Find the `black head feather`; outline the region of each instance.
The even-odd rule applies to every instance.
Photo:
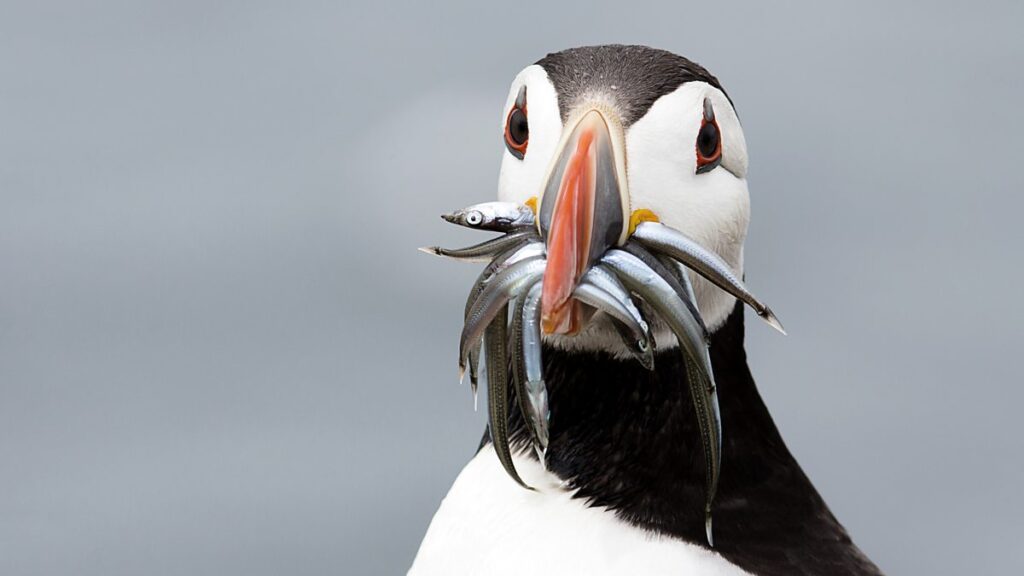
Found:
[[[722,90],[719,81],[703,67],[683,57],[667,51],[638,45],[604,45],[575,48],[549,54],[537,62],[547,73],[557,92],[560,112],[564,121],[575,105],[582,99],[597,93],[612,100],[619,112],[624,126],[629,126],[643,116],[658,98],[672,92],[683,84],[693,81],[702,81]]]

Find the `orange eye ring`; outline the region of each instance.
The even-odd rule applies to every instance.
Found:
[[[722,146],[720,130],[716,120],[710,100],[705,97],[704,104],[704,112],[695,145],[696,155],[696,173],[703,173],[712,170],[720,164],[722,155]]]
[[[506,117],[504,137],[507,148],[512,155],[521,160],[525,157],[529,139],[529,129],[526,100],[526,89],[524,85],[520,91],[513,106]]]

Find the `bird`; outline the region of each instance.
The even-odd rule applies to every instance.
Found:
[[[696,303],[707,331],[722,424],[721,473],[712,509],[714,538],[705,528],[705,463],[693,403],[685,385],[685,360],[671,349],[677,344],[664,326],[651,326],[658,348],[651,371],[631,359],[609,323],[588,318],[568,299],[593,255],[619,243],[642,221],[657,221],[675,229],[722,259],[741,278],[744,270],[744,244],[750,219],[747,147],[737,112],[719,80],[703,67],[669,51],[638,45],[599,45],[553,52],[523,69],[512,82],[501,116],[502,156],[497,199],[535,206],[548,254],[542,294],[544,371],[550,414],[547,449],[540,455],[528,449],[530,431],[520,414],[509,412],[509,433],[516,447],[512,460],[527,489],[508,477],[487,434],[440,504],[418,549],[408,576],[509,575],[878,575],[881,570],[856,546],[789,451],[759,393],[746,361],[743,303],[698,275],[690,274]]]

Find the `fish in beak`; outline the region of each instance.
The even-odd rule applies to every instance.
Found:
[[[572,296],[585,273],[611,248],[623,244],[627,238],[630,208],[625,169],[625,145],[624,130],[617,114],[602,105],[588,105],[579,110],[567,123],[539,202],[538,227],[546,245],[547,265],[544,273],[541,300],[541,325],[544,333],[569,335],[577,333],[584,325],[584,308]]]

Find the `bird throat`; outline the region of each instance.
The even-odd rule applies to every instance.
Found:
[[[613,509],[622,517],[643,527],[668,532],[696,543],[704,542],[704,511],[705,469],[700,430],[686,379],[686,368],[681,351],[677,347],[656,354],[653,371],[648,371],[633,359],[618,358],[605,351],[570,350],[548,345],[543,351],[545,380],[548,389],[550,410],[550,440],[546,458],[546,468],[593,505]],[[720,395],[733,386],[754,388],[743,352],[743,310],[738,306],[725,324],[712,337],[711,353]],[[518,447],[528,446],[530,435],[520,414],[514,410],[509,412],[511,438]],[[725,428],[726,443],[732,428]]]
[[[566,488],[593,507],[605,508],[636,527],[706,547],[703,513],[705,470],[696,416],[685,379],[685,368],[680,351],[673,349],[657,354],[654,371],[648,371],[632,360],[618,359],[605,352],[568,350],[548,346],[544,350],[545,373],[551,411],[549,447],[546,456],[546,468],[566,483]],[[754,574],[785,574],[796,565],[811,566],[820,561],[877,570],[856,548],[788,451],[757,390],[747,365],[744,347],[743,309],[738,304],[723,325],[712,333],[710,351],[721,403],[723,430],[722,474],[713,510],[716,552]],[[814,544],[816,556],[784,563],[763,563],[763,547],[787,546],[779,539],[808,532],[823,535],[823,541]],[[524,450],[529,444],[529,433],[518,411],[511,410],[509,426],[514,445]]]

